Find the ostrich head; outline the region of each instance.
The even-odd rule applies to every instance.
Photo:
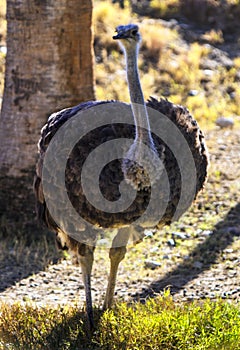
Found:
[[[141,36],[139,32],[139,28],[137,25],[133,24],[128,24],[130,25],[121,25],[116,28],[116,30],[117,34],[113,36],[113,39],[116,40],[120,40],[120,42],[124,47],[125,49],[136,48],[136,46],[138,46],[141,41]]]

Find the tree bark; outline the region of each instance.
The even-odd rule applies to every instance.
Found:
[[[6,174],[14,176],[21,176],[22,172],[34,165],[36,157],[36,146],[40,130],[50,112],[76,104],[82,101],[94,98],[93,84],[91,23],[92,3],[88,0],[37,0],[33,1],[27,0],[7,0],[7,48],[5,88],[4,92],[0,127],[1,151],[0,158],[1,170]]]
[[[0,211],[6,213],[12,209],[16,210],[18,206],[13,204],[14,198],[21,197],[23,202],[28,198],[32,203],[25,203],[33,209],[33,198],[29,199],[25,191],[32,191],[32,175],[36,160],[37,152],[37,142],[39,138],[41,128],[50,114],[54,111],[77,104],[86,100],[94,99],[93,70],[92,64],[93,56],[92,33],[92,0],[7,0],[7,50],[4,92],[0,123]],[[23,186],[13,186],[20,182]],[[13,215],[10,220],[15,220]]]

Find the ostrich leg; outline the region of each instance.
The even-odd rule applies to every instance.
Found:
[[[110,273],[109,275],[107,289],[103,307],[104,310],[110,307],[111,307],[113,301],[114,293],[116,282],[118,267],[120,262],[124,259],[126,251],[126,246],[131,232],[129,227],[124,227],[126,228],[120,228],[117,234],[114,238],[112,244],[112,248],[111,246],[109,254],[110,260]]]
[[[86,299],[86,310],[90,329],[93,329],[94,325],[93,318],[92,297],[91,292],[91,274],[94,257],[93,253],[94,253],[95,246],[89,246],[84,244],[80,244],[78,249],[79,257],[79,261],[81,266],[83,282],[84,284]]]

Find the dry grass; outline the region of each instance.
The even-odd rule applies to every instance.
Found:
[[[6,10],[6,0],[0,0],[0,45],[2,45],[6,43]]]
[[[170,0],[166,1],[152,0],[150,4],[155,16],[158,17],[169,17],[173,16],[173,17],[178,13],[180,8],[180,4],[179,0]]]
[[[237,102],[240,94],[239,79],[239,58],[234,59],[232,69],[218,64],[211,72],[203,67],[213,48],[205,43],[222,43],[223,39],[222,32],[213,30],[205,33],[204,43],[196,42],[187,44],[176,29],[167,28],[157,21],[147,19],[143,17],[130,19],[139,23],[143,39],[139,60],[140,73],[145,99],[152,95],[159,97],[164,95],[173,102],[186,105],[203,127],[212,127],[219,116],[240,116],[240,106]],[[110,16],[113,20],[109,22],[114,25],[129,23],[129,9],[121,10],[107,1],[103,4],[96,2],[94,13],[95,26],[97,63],[95,69],[97,86],[96,87],[97,99],[116,99],[124,101],[129,101],[125,72],[124,59],[116,43],[112,41],[113,28],[108,27]],[[193,95],[191,91],[197,91]]]
[[[213,45],[220,44],[222,44],[224,41],[223,34],[222,30],[218,29],[219,30],[212,29],[211,30],[206,32],[202,37],[204,39],[209,43]]]

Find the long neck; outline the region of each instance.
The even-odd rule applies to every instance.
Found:
[[[145,103],[143,93],[141,87],[139,76],[137,63],[138,51],[138,45],[137,47],[125,49],[125,53],[127,68],[127,77],[130,96],[132,110],[136,129],[135,141],[140,141],[153,142],[151,136],[150,129],[149,120]],[[147,130],[147,141],[146,138],[146,131],[144,134],[142,131],[143,129]]]

